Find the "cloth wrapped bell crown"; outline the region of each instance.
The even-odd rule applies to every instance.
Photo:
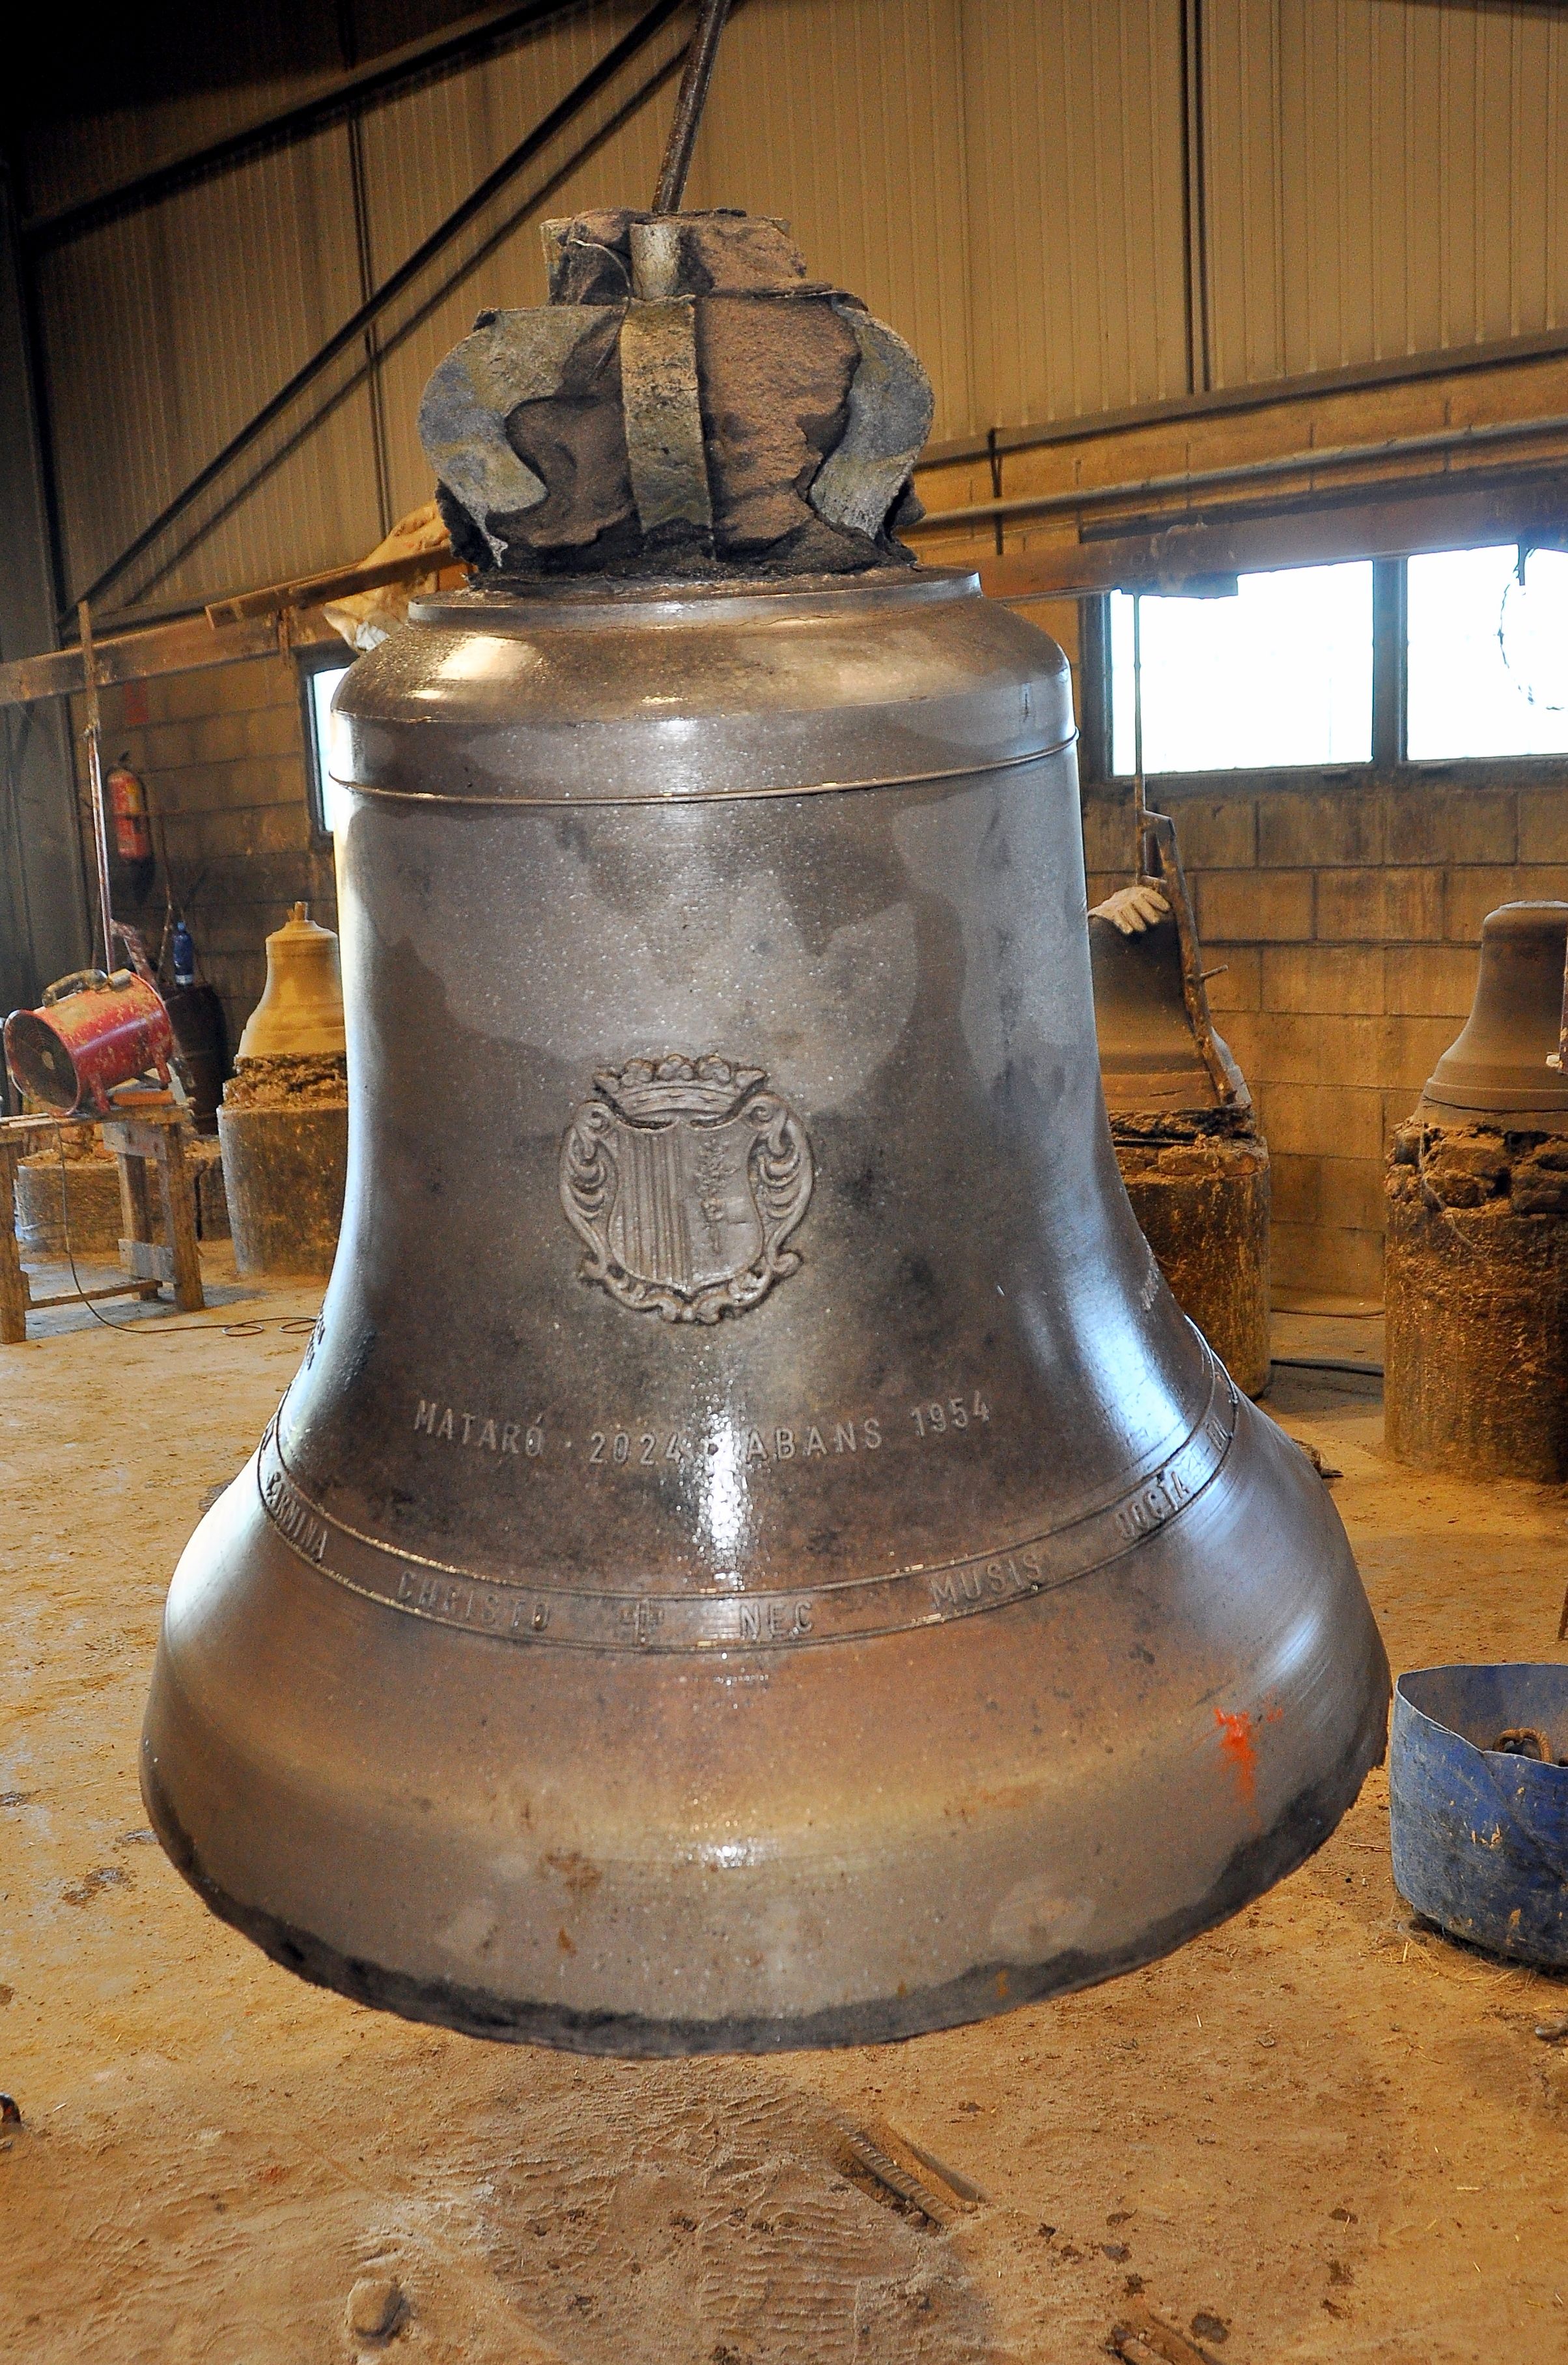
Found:
[[[811,279],[782,223],[732,211],[657,216],[616,208],[543,225],[551,300],[543,308],[481,312],[474,331],[440,363],[424,391],[418,425],[455,550],[471,566],[517,577],[562,573],[677,576],[722,573],[842,573],[913,560],[894,533],[922,514],[910,477],[932,421],[931,386],[913,351],[852,296]]]

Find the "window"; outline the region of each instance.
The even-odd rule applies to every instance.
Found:
[[[1372,566],[1368,561],[1244,575],[1229,597],[1145,596],[1140,602],[1144,768],[1159,773],[1365,763],[1371,759],[1372,719]],[[1114,771],[1126,775],[1135,769],[1133,599],[1118,591],[1110,600],[1111,709]]]
[[[1411,761],[1568,753],[1568,554],[1504,545],[1412,557],[1406,563],[1407,653],[1406,753]]]
[[[332,697],[353,661],[340,645],[330,644],[299,652],[302,717],[307,763],[307,781],[311,827],[316,836],[332,836],[342,814],[343,797],[331,779],[330,761],[331,744],[330,709]]]

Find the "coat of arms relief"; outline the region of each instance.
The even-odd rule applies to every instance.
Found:
[[[745,1312],[801,1264],[799,1252],[786,1245],[806,1214],[815,1171],[809,1139],[795,1109],[769,1085],[766,1071],[711,1053],[695,1059],[678,1053],[633,1059],[618,1070],[596,1073],[594,1094],[577,1108],[563,1138],[559,1191],[566,1216],[587,1247],[580,1271],[632,1311],[658,1313],[666,1321],[715,1323],[724,1312]]]

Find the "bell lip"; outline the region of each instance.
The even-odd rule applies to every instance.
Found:
[[[1305,1864],[1328,1840],[1359,1795],[1367,1775],[1386,1757],[1390,1689],[1385,1658],[1381,1688],[1372,1688],[1364,1720],[1337,1766],[1296,1795],[1267,1831],[1240,1841],[1204,1898],[1150,1922],[1130,1943],[1100,1956],[1071,1948],[1034,1965],[998,1960],[932,1987],[791,2017],[761,2015],[674,2020],[523,2001],[444,1980],[426,1980],[340,1951],[308,1932],[233,1897],[207,1874],[162,1788],[146,1736],[140,1748],[140,1788],[149,1821],[172,1865],[212,1912],[297,1977],[367,2008],[466,2035],[575,2053],[628,2058],[672,2058],[722,2054],[765,2055],[894,2042],[997,2017],[1007,2012],[1105,1982],[1163,1958],[1186,1943],[1229,1920]]]
[[[1560,1097],[1540,1101],[1529,1098],[1524,1092],[1473,1085],[1467,1095],[1464,1086],[1442,1083],[1435,1074],[1428,1081],[1413,1113],[1414,1120],[1506,1134],[1557,1134],[1568,1132],[1568,1087],[1564,1087]]]
[[[1103,1059],[1102,1079],[1107,1111],[1112,1115],[1158,1115],[1211,1117],[1222,1110],[1234,1111],[1243,1104],[1237,1102],[1222,1103],[1207,1071],[1191,1064],[1164,1070],[1149,1066],[1123,1069]]]
[[[853,575],[745,576],[702,579],[566,576],[479,584],[412,600],[409,612],[412,623],[521,636],[553,628],[616,631],[696,620],[721,607],[729,616],[762,617],[777,612],[841,614],[854,605],[930,604],[982,596],[978,570],[968,566],[924,566],[917,564],[872,567]]]

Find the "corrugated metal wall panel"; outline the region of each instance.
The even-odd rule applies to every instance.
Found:
[[[1210,324],[1208,378],[1221,387],[1553,327],[1568,317],[1568,32],[1560,11],[1383,0],[748,0],[728,30],[688,197],[785,216],[815,270],[854,289],[918,346],[937,387],[937,438],[1092,414],[1184,391],[1188,381],[1188,151],[1183,124],[1183,22],[1203,28],[1200,248]],[[339,128],[46,256],[39,289],[72,588],[94,576],[354,308],[362,294],[346,130]],[[539,216],[647,196],[671,103],[668,86],[567,174],[524,223],[514,216],[679,48],[683,17],[527,173],[379,331],[389,501],[395,513],[429,492],[413,424],[420,387],[479,306],[540,300]],[[202,520],[117,588],[115,598],[193,598],[349,557],[380,532],[373,414],[353,355],[273,447],[242,464]],[[502,54],[369,113],[361,129],[372,277],[389,273],[633,18],[634,0],[606,0]],[[148,125],[119,116],[41,134],[28,158],[34,204],[64,201],[135,163],[255,114],[267,92],[211,92]]]
[[[215,86],[170,98],[47,123],[31,134],[25,145],[26,185],[22,194],[28,215],[49,214],[157,167],[197,147],[228,137],[275,111],[299,102],[335,79],[335,70],[281,74],[260,68],[252,80],[247,73],[247,50],[259,61],[265,47],[249,41],[249,10],[230,11],[226,35],[234,47],[230,79]]]
[[[67,568],[73,588],[89,582],[355,306],[358,289],[344,135],[337,132],[258,163],[134,219],[100,229],[44,260],[40,286]],[[357,420],[346,409],[315,432],[300,457],[252,486],[241,509],[215,524],[190,562],[163,576],[155,561],[132,578],[140,597],[253,578],[272,564],[330,563],[348,531],[357,542],[375,514],[359,488],[367,419],[362,401]],[[251,472],[242,469],[225,495],[242,489]]]
[[[1231,385],[1517,335],[1559,325],[1568,306],[1568,252],[1560,219],[1568,138],[1562,75],[1568,33],[1561,13],[1529,5],[1479,8],[1385,0],[1206,0],[1204,7],[1207,230],[1215,385]]]
[[[1119,0],[1090,9],[1079,0],[969,0],[963,12],[970,241],[974,280],[976,426],[1032,423],[1120,407],[1187,391],[1181,60],[1182,0]]]
[[[62,475],[63,543],[73,594],[98,573],[358,306],[362,296],[346,129],[335,128],[282,155],[262,159],[132,219],[95,230],[44,258],[39,285]],[[342,561],[380,536],[370,399],[356,346],[185,521],[115,588],[114,601],[190,599]],[[373,113],[363,125],[373,279],[390,273],[618,38],[637,10],[617,0],[511,51]],[[420,289],[382,323],[382,396],[394,513],[429,498],[430,479],[413,429],[419,392],[434,362],[470,325],[476,304],[540,301],[544,294],[536,214],[420,321]],[[678,26],[575,123],[429,275],[433,289],[605,122],[646,73],[679,51]],[[626,185],[652,189],[668,101],[574,174],[543,211],[614,201]],[[91,365],[82,330],[93,322]]]

